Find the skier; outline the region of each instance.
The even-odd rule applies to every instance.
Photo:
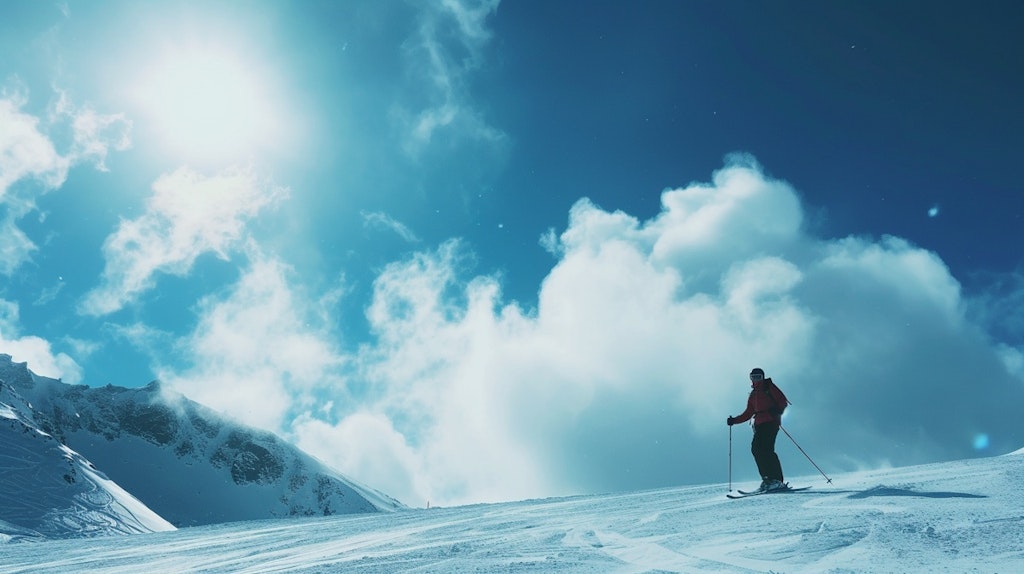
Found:
[[[729,426],[745,422],[753,417],[753,439],[751,445],[751,451],[763,481],[760,486],[759,491],[769,491],[787,488],[783,478],[783,473],[780,461],[775,451],[775,442],[781,423],[781,417],[788,401],[782,392],[765,374],[762,368],[754,368],[750,373],[751,385],[752,389],[748,397],[746,411],[735,417],[729,416],[726,421]]]

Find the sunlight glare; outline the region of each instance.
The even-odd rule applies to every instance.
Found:
[[[151,124],[164,152],[188,161],[229,161],[241,159],[273,139],[276,131],[275,109],[257,67],[243,61],[229,51],[206,46],[166,52],[140,81],[137,100]]]

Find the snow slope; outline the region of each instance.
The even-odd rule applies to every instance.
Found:
[[[275,520],[205,526],[125,538],[8,545],[0,551],[0,573],[99,572],[111,573],[170,572],[506,572],[604,573],[609,572],[715,572],[840,573],[857,572],[1024,572],[1024,455],[1007,456],[834,476],[830,486],[819,475],[792,479],[793,483],[815,485],[810,491],[728,500],[724,484],[606,495],[353,516]]]
[[[352,481],[274,435],[238,424],[176,393],[161,388],[157,382],[136,390],[111,386],[96,388],[68,384],[32,373],[24,363],[14,363],[10,356],[0,354],[0,378],[33,404],[40,428],[90,460],[112,479],[176,527],[278,517],[376,512],[401,508],[401,504],[383,494]],[[0,475],[0,488],[7,483]]]
[[[0,483],[0,543],[25,538],[65,537],[83,537],[174,530],[173,526],[108,478],[83,457],[38,428],[33,410],[27,401],[7,385],[0,384],[0,469],[3,477]]]

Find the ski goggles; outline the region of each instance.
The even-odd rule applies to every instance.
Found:
[[[750,380],[755,381],[764,379],[764,375],[760,373],[753,373],[751,374],[750,375]]]

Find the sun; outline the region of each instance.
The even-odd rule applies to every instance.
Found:
[[[141,112],[149,134],[157,142],[162,153],[184,161],[200,163],[216,163],[246,159],[259,149],[273,142],[280,132],[280,110],[273,97],[269,81],[259,65],[228,49],[212,45],[192,45],[167,49],[153,60],[139,79],[134,99]]]

